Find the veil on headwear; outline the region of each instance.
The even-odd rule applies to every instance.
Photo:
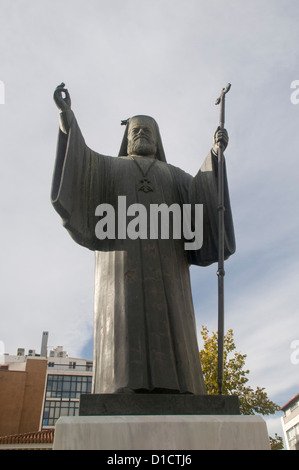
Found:
[[[137,115],[122,121],[121,120],[121,124],[126,126],[122,142],[120,148],[118,156],[123,157],[128,155],[127,151],[128,141],[128,134],[129,124],[131,119],[141,118],[144,120],[149,120],[151,124],[155,127],[156,131],[157,141],[157,149],[155,157],[159,160],[166,163],[166,159],[164,151],[161,137],[158,125],[156,121],[152,117],[143,115]]]

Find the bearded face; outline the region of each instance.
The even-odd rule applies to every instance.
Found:
[[[157,147],[156,138],[156,131],[149,121],[149,123],[144,122],[144,120],[134,120],[130,125],[128,133],[128,155],[143,156],[155,156]]]

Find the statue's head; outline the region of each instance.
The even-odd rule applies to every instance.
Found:
[[[158,126],[156,122],[152,117],[143,115],[138,115],[121,122],[126,125],[124,136],[119,153],[119,156],[128,156],[132,155],[141,156],[152,156],[162,161],[166,162],[161,138]]]
[[[157,148],[157,134],[156,129],[155,122],[152,118],[145,116],[135,116],[129,120],[128,129],[128,140],[127,151],[128,155],[147,156],[155,156]]]

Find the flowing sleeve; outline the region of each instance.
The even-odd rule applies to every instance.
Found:
[[[204,162],[196,176],[192,178],[189,174],[189,179],[184,178],[182,184],[180,184],[182,201],[190,203],[194,208],[194,204],[203,204],[203,242],[201,248],[197,250],[189,250],[187,253],[189,263],[202,266],[207,266],[218,261],[218,165],[217,158],[210,151]],[[227,178],[226,169],[224,163],[224,203],[225,207],[224,218],[224,255],[227,260],[235,251],[235,238]],[[193,231],[197,229],[193,220],[192,227]]]
[[[95,236],[95,211],[96,205],[100,203],[103,196],[103,187],[101,179],[105,173],[105,157],[89,149],[86,144],[80,130],[73,112],[69,109],[67,119],[70,124],[70,128],[68,134],[64,134],[60,129],[58,138],[56,158],[53,176],[51,194],[51,201],[55,209],[61,217],[64,226],[76,242],[92,250],[96,249],[98,241]]]

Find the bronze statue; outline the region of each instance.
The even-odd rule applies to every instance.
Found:
[[[217,261],[218,212],[217,205],[217,150],[220,141],[226,148],[228,137],[225,129],[218,129],[214,136],[213,146],[197,175],[193,177],[175,166],[167,163],[158,126],[155,120],[147,116],[136,116],[125,121],[125,130],[118,157],[104,156],[93,151],[86,145],[72,110],[69,94],[62,83],[54,92],[54,99],[60,111],[60,126],[51,197],[54,207],[61,217],[65,227],[76,242],[95,252],[94,359],[93,393],[182,393],[205,394],[206,390],[200,364],[189,272],[190,264],[206,266]],[[114,237],[98,237],[95,229],[99,220],[97,207],[117,207],[120,197],[125,197],[127,206],[149,208],[154,205],[176,206],[203,204],[203,243],[200,249],[186,250],[184,237],[178,238],[171,233],[169,237],[149,237],[144,234],[137,238],[127,237],[121,228],[122,215],[118,213],[114,228],[120,228]],[[224,254],[227,259],[235,250],[234,233],[226,175],[224,181],[225,214]]]

